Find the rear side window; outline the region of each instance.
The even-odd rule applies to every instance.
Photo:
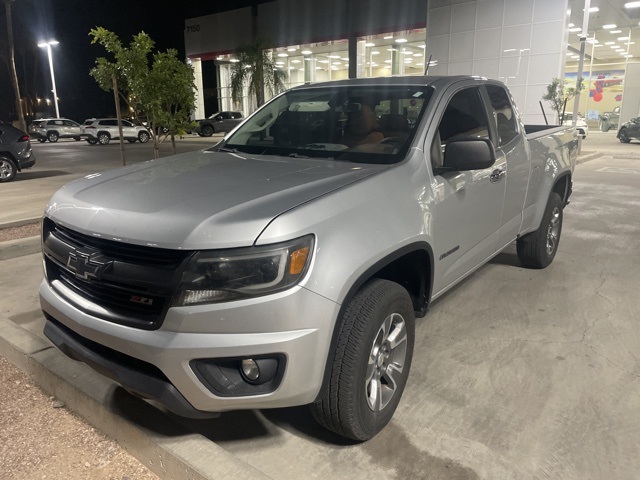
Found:
[[[94,120],[84,120],[86,121],[82,124],[86,126],[93,124]]]
[[[518,132],[517,124],[514,111],[507,93],[504,88],[494,85],[485,85],[490,98],[499,138],[499,145],[502,146],[507,144],[517,136]]]

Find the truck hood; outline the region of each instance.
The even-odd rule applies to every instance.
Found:
[[[373,174],[388,167],[383,165],[368,165],[317,159],[294,158],[200,151],[154,160],[133,166],[87,176],[69,183],[54,194],[45,212],[53,220],[83,233],[122,242],[176,249],[202,249],[227,248],[252,245],[271,220],[280,214],[310,200]]]

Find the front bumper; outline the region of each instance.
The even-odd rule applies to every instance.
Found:
[[[86,363],[139,395],[157,400],[179,415],[199,418],[215,412],[244,409],[286,407],[306,404],[315,400],[321,387],[334,324],[339,310],[339,305],[300,286],[273,295],[235,302],[189,307],[170,308],[159,330],[148,331],[117,324],[94,317],[65,300],[64,291],[49,284],[44,280],[40,287],[41,306],[49,320],[45,331],[51,340],[68,355]],[[276,389],[267,393],[219,396],[202,381],[192,367],[194,360],[249,358],[276,355],[286,359],[285,368]]]

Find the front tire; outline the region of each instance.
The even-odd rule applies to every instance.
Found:
[[[563,203],[559,194],[553,192],[550,196],[539,229],[528,234],[517,240],[517,254],[520,261],[524,267],[539,269],[546,268],[553,260],[557,251],[562,229],[563,211]]]
[[[15,163],[11,159],[4,157],[0,157],[0,183],[10,182],[16,175],[17,169]]]
[[[333,359],[329,359],[330,377],[328,384],[317,401],[311,405],[313,415],[322,426],[342,436],[359,441],[368,440],[381,431],[391,419],[398,405],[408,378],[413,350],[415,330],[415,319],[412,303],[406,290],[398,284],[387,280],[372,279],[359,290],[348,305],[344,313],[338,334],[338,342]]]
[[[138,140],[142,143],[146,143],[149,141],[150,137],[148,133],[146,132],[140,132],[138,136]]]
[[[618,136],[621,143],[630,143],[631,140],[627,133],[625,129],[623,129],[619,132]]]
[[[57,132],[50,132],[47,134],[47,138],[51,143],[55,143],[57,142],[59,137],[58,136]]]

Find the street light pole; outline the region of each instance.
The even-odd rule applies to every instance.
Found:
[[[56,118],[60,118],[57,93],[54,73],[52,57],[51,45],[57,45],[59,42],[55,40],[49,40],[51,41],[39,43],[38,46],[42,48],[46,47],[47,49],[49,63],[52,82],[55,110],[56,112]]]

